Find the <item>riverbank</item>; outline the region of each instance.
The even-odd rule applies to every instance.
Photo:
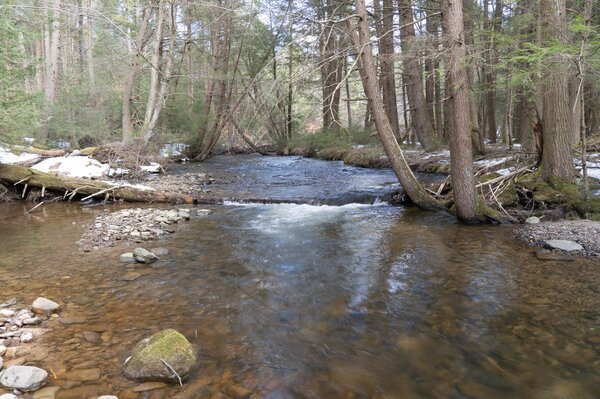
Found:
[[[567,254],[588,257],[600,257],[600,222],[589,220],[562,220],[564,221],[544,222],[533,224],[527,224],[516,230],[516,237],[531,246],[552,249],[560,253],[569,253]],[[562,249],[557,248],[556,244],[564,248]],[[562,242],[556,243],[557,239]],[[537,257],[543,258],[543,255]]]

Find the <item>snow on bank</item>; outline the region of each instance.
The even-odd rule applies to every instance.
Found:
[[[172,157],[181,156],[185,150],[189,147],[189,145],[181,143],[167,143],[161,148],[160,152],[161,156],[166,157]]]
[[[0,163],[7,164],[12,164],[25,162],[34,160],[39,158],[39,155],[31,153],[27,153],[25,152],[18,154],[13,153],[12,151],[4,147],[0,146]]]
[[[101,177],[107,174],[110,168],[108,164],[103,164],[94,159],[84,156],[68,156],[64,157],[55,157],[46,159],[35,165],[31,168],[43,172],[52,173],[65,176],[93,178]]]
[[[105,176],[113,177],[114,176],[122,176],[129,173],[129,169],[117,168],[111,168],[110,165],[101,163],[95,159],[85,156],[72,156],[55,157],[46,159],[36,164],[32,168],[40,171],[64,176],[86,178],[99,178]],[[139,167],[144,171],[151,173],[159,173],[161,168],[160,164],[153,162],[149,165]]]

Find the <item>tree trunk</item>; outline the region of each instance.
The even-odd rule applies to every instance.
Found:
[[[59,59],[59,46],[61,38],[61,25],[60,21],[61,13],[61,0],[52,0],[51,5],[52,9],[51,11],[52,19],[48,35],[48,50],[46,53],[46,72],[45,85],[46,117],[42,125],[40,140],[43,144],[47,141],[49,133],[49,123],[53,114],[53,107],[56,100],[58,89]]]
[[[376,24],[376,28],[379,44],[380,81],[382,90],[384,108],[393,130],[396,138],[400,138],[400,134],[398,114],[394,63],[395,56],[393,38],[394,31],[393,27],[394,7],[393,0],[378,0],[374,0],[374,6],[375,14],[377,19]],[[381,8],[380,1],[384,2]]]
[[[159,76],[159,90],[148,125],[147,125],[144,136],[144,141],[147,145],[154,135],[158,119],[166,102],[171,84],[172,76],[172,70],[175,54],[175,49],[177,36],[176,23],[175,19],[177,14],[177,6],[171,3],[167,3],[165,7],[166,11],[163,17],[166,21],[169,34],[169,49],[165,66],[161,73],[162,79]]]
[[[458,220],[468,223],[478,222],[480,218],[477,201],[473,171],[470,128],[469,103],[469,92],[465,62],[466,54],[463,17],[462,0],[442,0],[442,22],[447,52],[446,66],[448,77],[448,96],[451,104],[449,140],[451,159],[451,179]]]
[[[90,83],[93,87],[95,84],[95,72],[94,68],[93,45],[93,30],[94,26],[93,11],[93,5],[92,0],[87,0],[86,15],[85,43],[88,75]]]
[[[571,139],[573,124],[569,98],[569,62],[559,53],[552,55],[542,68],[542,87],[543,115],[542,119],[543,133],[543,149],[541,166],[542,178],[549,183],[563,182],[572,182],[575,175],[574,167],[572,158]],[[543,21],[548,21],[542,29],[542,40],[544,45],[551,46],[556,42],[565,44],[567,39],[566,16],[566,0],[542,0],[541,9]]]
[[[428,118],[427,111],[427,106],[423,92],[423,80],[415,43],[416,39],[412,8],[410,0],[398,0],[398,6],[400,14],[400,23],[401,45],[403,56],[403,79],[407,91],[408,103],[410,107],[412,123],[419,141],[426,151],[432,151],[440,147],[440,143],[433,128],[432,121]]]
[[[122,106],[122,136],[123,142],[127,142],[131,140],[132,136],[133,124],[131,118],[131,105],[133,89],[135,78],[140,68],[141,52],[142,54],[144,43],[144,39],[148,22],[152,13],[152,1],[149,0],[143,12],[143,15],[135,41],[135,55],[134,55],[130,65],[130,69],[124,86],[124,90]]]
[[[467,74],[469,89],[470,87],[469,100],[470,128],[472,144],[478,154],[485,154],[485,132],[480,123],[480,99],[478,93],[473,89],[477,86],[478,80],[478,68],[475,62],[471,61],[467,67]],[[475,51],[474,47],[475,25],[473,20],[474,10],[476,6],[473,0],[467,0],[463,5],[465,14],[464,23],[466,32],[464,37],[466,46],[471,49],[471,53]]]
[[[406,161],[385,113],[382,99],[380,98],[376,73],[372,52],[369,29],[367,22],[367,13],[364,0],[356,0],[356,9],[358,16],[358,36],[354,32],[354,25],[348,29],[352,36],[361,65],[360,72],[365,94],[372,102],[372,108],[378,134],[395,173],[408,196],[415,204],[424,209],[434,209],[442,207],[442,204],[429,195],[414,176]]]
[[[155,30],[153,48],[150,63],[150,90],[148,96],[142,131],[146,137],[150,122],[155,111],[158,100],[158,96],[161,82],[162,74],[160,69],[161,67],[163,48],[163,28],[165,20],[165,0],[158,0],[157,13]]]

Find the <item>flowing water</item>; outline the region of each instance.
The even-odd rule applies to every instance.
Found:
[[[124,248],[110,248],[83,254],[74,244],[82,232],[81,224],[91,222],[96,214],[115,207],[50,204],[41,211],[24,217],[27,203],[0,206],[0,301],[16,296],[26,305],[38,296],[46,296],[64,305],[60,318],[85,317],[85,323],[66,325],[50,320],[51,331],[16,355],[53,373],[50,385],[63,387],[57,398],[85,398],[111,393],[123,398],[223,398],[250,393],[255,398],[598,398],[600,394],[600,271],[598,261],[581,259],[571,262],[538,261],[531,250],[513,239],[513,226],[460,226],[452,216],[390,205],[366,198],[387,195],[394,187],[390,171],[356,169],[339,164],[293,158],[219,157],[203,165],[182,166],[180,171],[210,171],[218,180],[212,190],[228,193],[231,198],[269,198],[343,204],[319,206],[307,204],[242,204],[233,202],[211,207],[210,215],[187,222],[171,237],[148,246],[163,245],[172,252],[153,267],[134,267],[144,276],[132,282],[121,281],[124,272],[132,267],[117,262]],[[174,328],[186,335],[199,351],[199,366],[185,384],[136,394],[131,390],[136,384],[122,377],[121,366],[135,342],[163,328]],[[72,382],[75,369],[101,368],[102,378],[95,382]],[[83,331],[98,331],[101,342],[86,342]]]

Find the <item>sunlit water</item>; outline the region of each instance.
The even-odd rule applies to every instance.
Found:
[[[24,216],[30,205],[14,204],[0,207],[0,301],[16,296],[25,304],[42,295],[65,305],[60,317],[85,316],[86,323],[66,326],[51,320],[52,331],[36,341],[30,353],[22,352],[31,363],[56,373],[49,385],[69,387],[69,374],[76,368],[100,367],[102,380],[80,386],[81,398],[113,393],[121,398],[213,398],[233,396],[237,387],[246,387],[257,398],[598,398],[600,391],[600,264],[591,260],[562,263],[536,260],[531,249],[513,240],[513,226],[460,226],[448,215],[386,205],[348,204],[342,206],[282,205],[250,205],[233,202],[211,207],[211,215],[185,223],[172,237],[152,244],[167,246],[172,253],[153,267],[134,267],[144,276],[130,283],[120,279],[130,267],[117,262],[123,247],[82,254],[74,244],[82,232],[82,225],[107,208],[51,203],[43,211]],[[169,326],[183,332],[197,348],[201,362],[182,390],[176,386],[138,394],[130,391],[136,384],[121,376],[121,364],[136,341]],[[380,171],[360,170],[360,185],[381,185]],[[81,332],[95,329],[102,334],[102,343],[87,343]],[[301,169],[285,169],[281,163],[277,167],[293,179],[309,179]],[[268,182],[260,181],[261,197],[270,197]],[[330,163],[333,176],[342,166]],[[317,198],[308,187],[302,196]],[[240,161],[232,160],[232,177]],[[222,167],[228,168],[227,159],[218,159]],[[339,195],[347,188],[338,183]]]

